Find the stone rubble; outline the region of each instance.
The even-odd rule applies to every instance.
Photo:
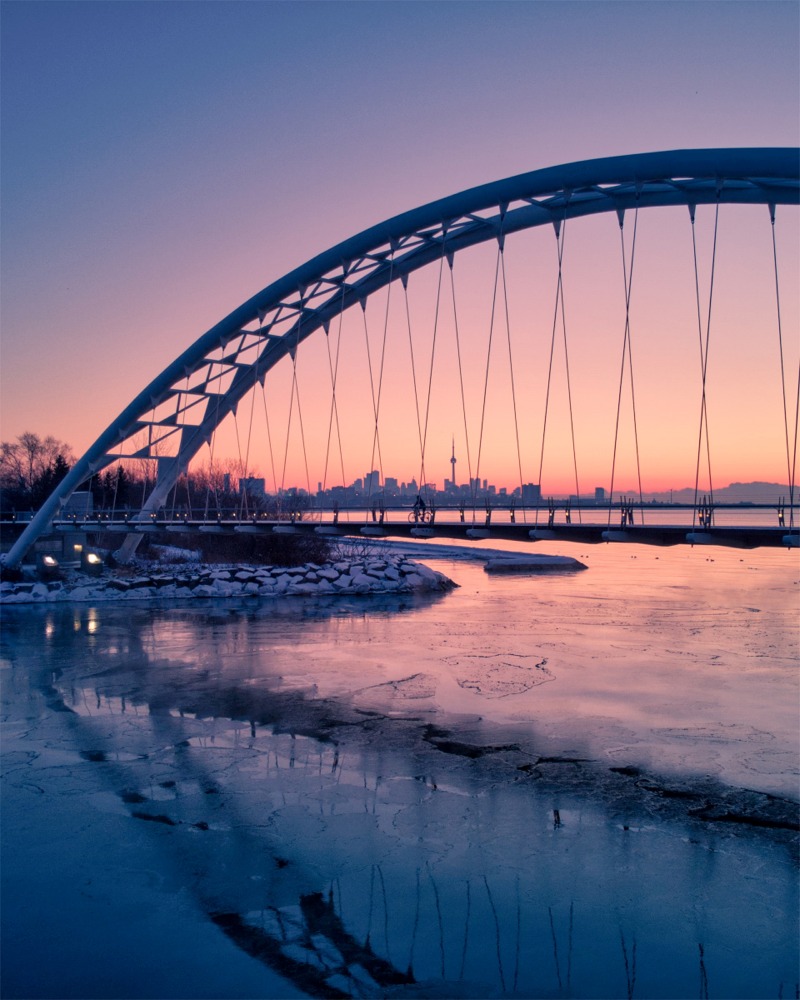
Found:
[[[10,582],[0,582],[0,605],[58,602],[88,602],[130,600],[143,601],[168,599],[314,596],[425,593],[446,591],[456,586],[447,576],[403,556],[389,554],[384,557],[287,567],[241,565],[228,566],[200,564],[185,564],[167,569],[162,566],[150,573],[143,572],[141,566],[130,576],[108,571],[96,578],[78,573],[66,573],[63,580]]]

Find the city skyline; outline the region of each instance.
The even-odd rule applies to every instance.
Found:
[[[630,484],[616,488],[611,498],[606,486],[599,485],[586,488],[577,495],[568,491],[543,491],[537,483],[497,484],[485,480],[455,484],[446,478],[442,486],[434,479],[419,484],[413,477],[405,480],[392,476],[385,476],[382,481],[377,470],[373,470],[373,486],[369,482],[369,473],[344,485],[334,485],[324,488],[319,481],[311,492],[294,483],[274,493],[268,489],[265,477],[256,475],[240,477],[235,492],[270,495],[285,494],[307,495],[331,499],[346,494],[359,500],[377,498],[412,499],[426,491],[454,499],[495,498],[506,500],[518,500],[526,504],[545,504],[551,499],[602,503],[617,502],[624,498],[636,500],[639,496],[638,485]],[[756,503],[788,502],[790,498],[790,485],[780,482],[719,482],[710,490],[697,489],[697,499],[707,496],[725,496],[727,502]],[[642,499],[649,501],[686,503],[695,499],[695,487],[691,483],[662,490],[642,490]],[[795,492],[794,503],[800,499]]]

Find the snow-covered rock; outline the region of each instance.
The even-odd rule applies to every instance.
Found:
[[[192,598],[267,598],[279,596],[352,595],[444,591],[456,585],[440,573],[400,555],[391,554],[383,558],[359,558],[348,562],[341,559],[323,566],[313,563],[295,567],[211,566],[195,563],[179,563],[148,574],[142,573],[141,566],[130,576],[121,571],[90,580],[78,573],[69,574],[63,581],[21,581],[17,583],[5,581],[0,585],[0,603],[4,605],[70,601],[77,602],[96,602],[122,599],[136,601],[169,600]]]

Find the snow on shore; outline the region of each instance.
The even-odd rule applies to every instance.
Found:
[[[0,582],[0,604],[136,600],[143,601],[162,599],[316,596],[422,593],[447,591],[457,585],[448,577],[400,554],[386,554],[377,558],[343,559],[321,565],[313,563],[291,567],[236,565],[179,564],[124,573],[107,571],[97,579],[77,572],[65,574],[64,580],[9,582]]]

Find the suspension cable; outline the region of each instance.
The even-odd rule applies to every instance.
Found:
[[[118,461],[115,474],[114,489],[112,499],[111,520],[115,520],[116,505],[118,492],[120,473],[120,465]]]
[[[144,459],[144,475],[142,485],[142,498],[140,506],[144,508],[147,498],[147,489],[149,482],[149,459]],[[91,492],[91,486],[93,475],[89,481],[89,492]]]
[[[474,487],[471,489],[473,505],[473,518],[477,497],[477,491],[480,481],[480,466],[488,389],[489,372],[496,306],[497,293],[500,270],[501,249],[498,243],[490,319],[490,323],[485,371],[485,376],[481,415],[480,429],[476,467],[476,479]]]
[[[626,356],[629,361],[632,399],[636,457],[639,474],[640,502],[642,498],[639,465],[638,437],[636,431],[635,401],[633,397],[633,374],[630,347],[630,302],[633,270],[635,259],[638,213],[638,204],[634,216],[634,228],[631,249],[631,258],[629,268],[626,263],[624,239],[624,210],[619,213],[619,220],[625,293],[625,320],[621,361],[612,462],[608,519],[608,524],[610,528],[620,420]]]
[[[379,433],[379,417],[386,350],[390,303],[391,299],[392,279],[394,261],[392,257],[390,265],[390,275],[387,287],[387,292],[381,355],[378,380],[378,390],[375,408],[375,426],[370,466],[370,472],[374,464],[375,454],[377,448],[379,459],[379,465],[381,481],[385,483],[384,472],[380,448]],[[372,479],[370,479],[370,494],[372,486]]]
[[[235,437],[237,449],[238,463],[238,473],[239,481],[238,485],[240,496],[239,511],[240,515],[245,508],[245,500],[244,493],[241,487],[241,481],[246,472],[247,458],[247,454],[243,457],[238,421],[238,401],[232,412],[233,416]],[[239,340],[238,352],[241,350],[245,340],[245,334],[244,333]],[[253,398],[251,405],[251,414],[254,401]],[[249,434],[247,447],[249,452]]]
[[[425,415],[422,438],[420,481],[420,495],[423,487],[427,485],[427,477],[425,469],[425,460],[432,391],[432,384],[440,308],[443,268],[445,258],[444,241],[443,241],[438,274],[435,312],[428,381]]]
[[[193,517],[190,477],[188,463],[184,473],[185,478],[187,514],[189,519]],[[187,372],[185,383],[184,391],[186,403],[183,413],[184,413],[183,428],[186,424],[185,415],[189,408],[189,375]]]
[[[376,395],[369,339],[369,334],[366,316],[367,301],[363,298],[360,303],[362,311],[363,322],[371,392],[374,426],[373,443],[369,474],[368,500],[371,499],[373,481],[371,475],[375,452],[377,447],[379,469],[382,478],[383,465],[378,432],[379,408],[379,399]]]
[[[790,481],[790,528],[794,528],[794,500],[796,484],[796,469],[798,446],[798,431],[800,424],[800,359],[798,365],[798,379],[796,397],[794,437],[794,443]]]
[[[293,375],[290,393],[289,408],[286,433],[280,490],[281,495],[285,490],[286,467],[288,456],[289,443],[294,405],[294,398],[296,387],[296,346],[291,352],[293,369]]]
[[[215,416],[211,438],[208,442],[209,452],[209,471],[206,489],[206,498],[204,514],[204,520],[208,519],[210,496],[213,488],[215,506],[218,516],[220,512],[219,499],[216,482],[214,478],[214,459],[216,439],[216,433],[219,422],[219,411],[221,396],[217,391],[215,403]],[[206,382],[206,386],[211,380],[211,376],[214,362],[209,363],[209,377]]]
[[[265,424],[270,462],[270,468],[272,473],[273,493],[277,493],[278,488],[273,445],[266,396],[266,381],[265,377],[261,384],[261,391],[265,420]]]
[[[782,335],[782,326],[778,268],[775,226],[775,205],[770,204],[769,209],[770,213],[775,285],[777,320],[777,328],[780,364],[786,455],[790,494],[790,527],[793,526],[793,511],[794,477],[793,461],[790,457],[790,448],[786,386],[784,362],[784,351]],[[795,453],[796,451],[796,440],[797,428],[795,428]]]
[[[177,424],[180,429],[180,434],[183,435],[183,430],[186,424],[186,409],[188,404],[187,402],[181,410],[181,394],[188,400],[189,380],[188,374],[186,377],[186,387],[182,390],[178,390],[178,399],[175,407],[175,411],[178,417]],[[175,478],[172,488],[172,506],[170,509],[170,516],[175,520],[175,506],[178,501],[178,482],[181,478],[178,474]],[[117,480],[114,486],[114,496],[113,507],[116,508],[117,502],[117,486],[119,482],[119,472],[117,472]],[[187,484],[186,488],[188,497],[188,475],[189,471],[187,468],[186,472]],[[191,502],[189,505],[191,509]]]
[[[407,326],[409,341],[410,359],[415,401],[415,409],[417,421],[418,440],[421,457],[423,452],[423,445],[422,426],[419,402],[419,397],[414,356],[410,309],[408,297],[408,276],[404,274],[401,279],[404,291]]]
[[[580,491],[577,460],[576,443],[570,373],[567,337],[567,329],[565,315],[565,302],[562,263],[560,259],[559,264],[560,308],[564,350],[566,382],[569,410],[573,465],[575,480],[576,498],[580,499]],[[582,513],[579,505],[578,510],[578,521],[582,523]]]
[[[526,521],[526,514],[523,501],[523,480],[521,454],[516,397],[514,372],[510,328],[510,322],[504,250],[504,241],[500,244],[501,258],[501,267],[507,339],[511,387],[511,391],[519,476],[520,496],[520,501],[522,505],[523,521]]]
[[[342,480],[342,487],[346,486],[343,457],[343,452],[336,391],[342,334],[345,285],[343,280],[341,292],[341,301],[339,309],[339,317],[335,363],[332,358],[330,344],[329,327],[325,327],[328,362],[332,392],[326,449],[326,456],[323,481],[323,490],[327,489],[327,477],[330,454],[330,446],[334,420],[336,425],[336,432],[338,441]]]
[[[710,438],[708,421],[706,388],[707,378],[707,367],[709,347],[717,244],[719,209],[719,201],[716,202],[711,267],[705,337],[705,344],[703,340],[695,227],[695,217],[694,206],[690,206],[690,211],[694,257],[695,281],[698,319],[698,327],[701,361],[701,375],[702,389],[697,451],[695,484],[693,510],[693,530],[696,522],[703,433],[705,428],[706,451],[710,500],[713,505],[713,486],[710,455]]]
[[[300,429],[301,440],[306,478],[307,490],[309,497],[311,496],[311,485],[304,429],[300,396],[300,390],[298,384],[296,396],[297,396],[298,421]]]
[[[249,459],[251,446],[256,393],[253,391],[250,396],[250,409],[248,430],[243,472],[244,477],[247,478],[249,471]],[[249,499],[247,489],[242,489],[240,484],[241,501],[240,508],[240,512],[242,516],[248,516],[250,512],[249,509]],[[256,382],[258,379],[258,368],[260,357],[257,356],[254,366],[254,375]],[[255,508],[252,513],[255,515]]]
[[[625,283],[626,306],[627,347],[630,381],[633,427],[640,506],[640,517],[644,524],[644,514],[643,497],[637,415],[635,399],[635,381],[632,354],[632,335],[630,325],[630,304],[634,263],[634,252],[632,247],[630,266]],[[634,226],[633,245],[635,246],[637,224],[638,220],[638,198],[634,216]],[[625,254],[624,241],[621,230],[623,272],[625,276]]]
[[[547,381],[546,387],[544,413],[538,478],[541,490],[547,422],[548,416],[556,334],[560,300],[562,292],[562,271],[563,253],[566,225],[566,210],[565,208],[564,219],[556,221],[554,227],[557,243],[558,272],[549,357]],[[537,505],[535,524],[538,524],[539,505]]]
[[[186,497],[187,513],[190,520],[194,518],[192,503],[192,486],[188,466],[184,475],[186,490]]]
[[[292,386],[290,395],[289,410],[281,485],[281,491],[285,490],[286,465],[287,465],[293,407],[295,396],[297,399],[298,419],[300,427],[301,441],[305,466],[307,484],[307,488],[310,495],[310,481],[304,431],[302,417],[299,389],[297,377],[297,361],[302,319],[303,300],[300,301],[300,311],[298,316],[294,346],[290,351],[292,359]]]
[[[238,408],[233,408],[233,420],[238,459],[239,479],[239,488],[240,494],[242,493],[241,486],[241,482],[244,466],[238,423]],[[241,514],[243,509],[244,499],[242,495],[239,506]]]
[[[454,254],[448,254],[448,261],[450,273],[451,293],[454,317],[454,324],[459,375],[459,379],[464,427],[469,481],[472,482],[472,470],[466,407],[460,340],[454,279]]]

